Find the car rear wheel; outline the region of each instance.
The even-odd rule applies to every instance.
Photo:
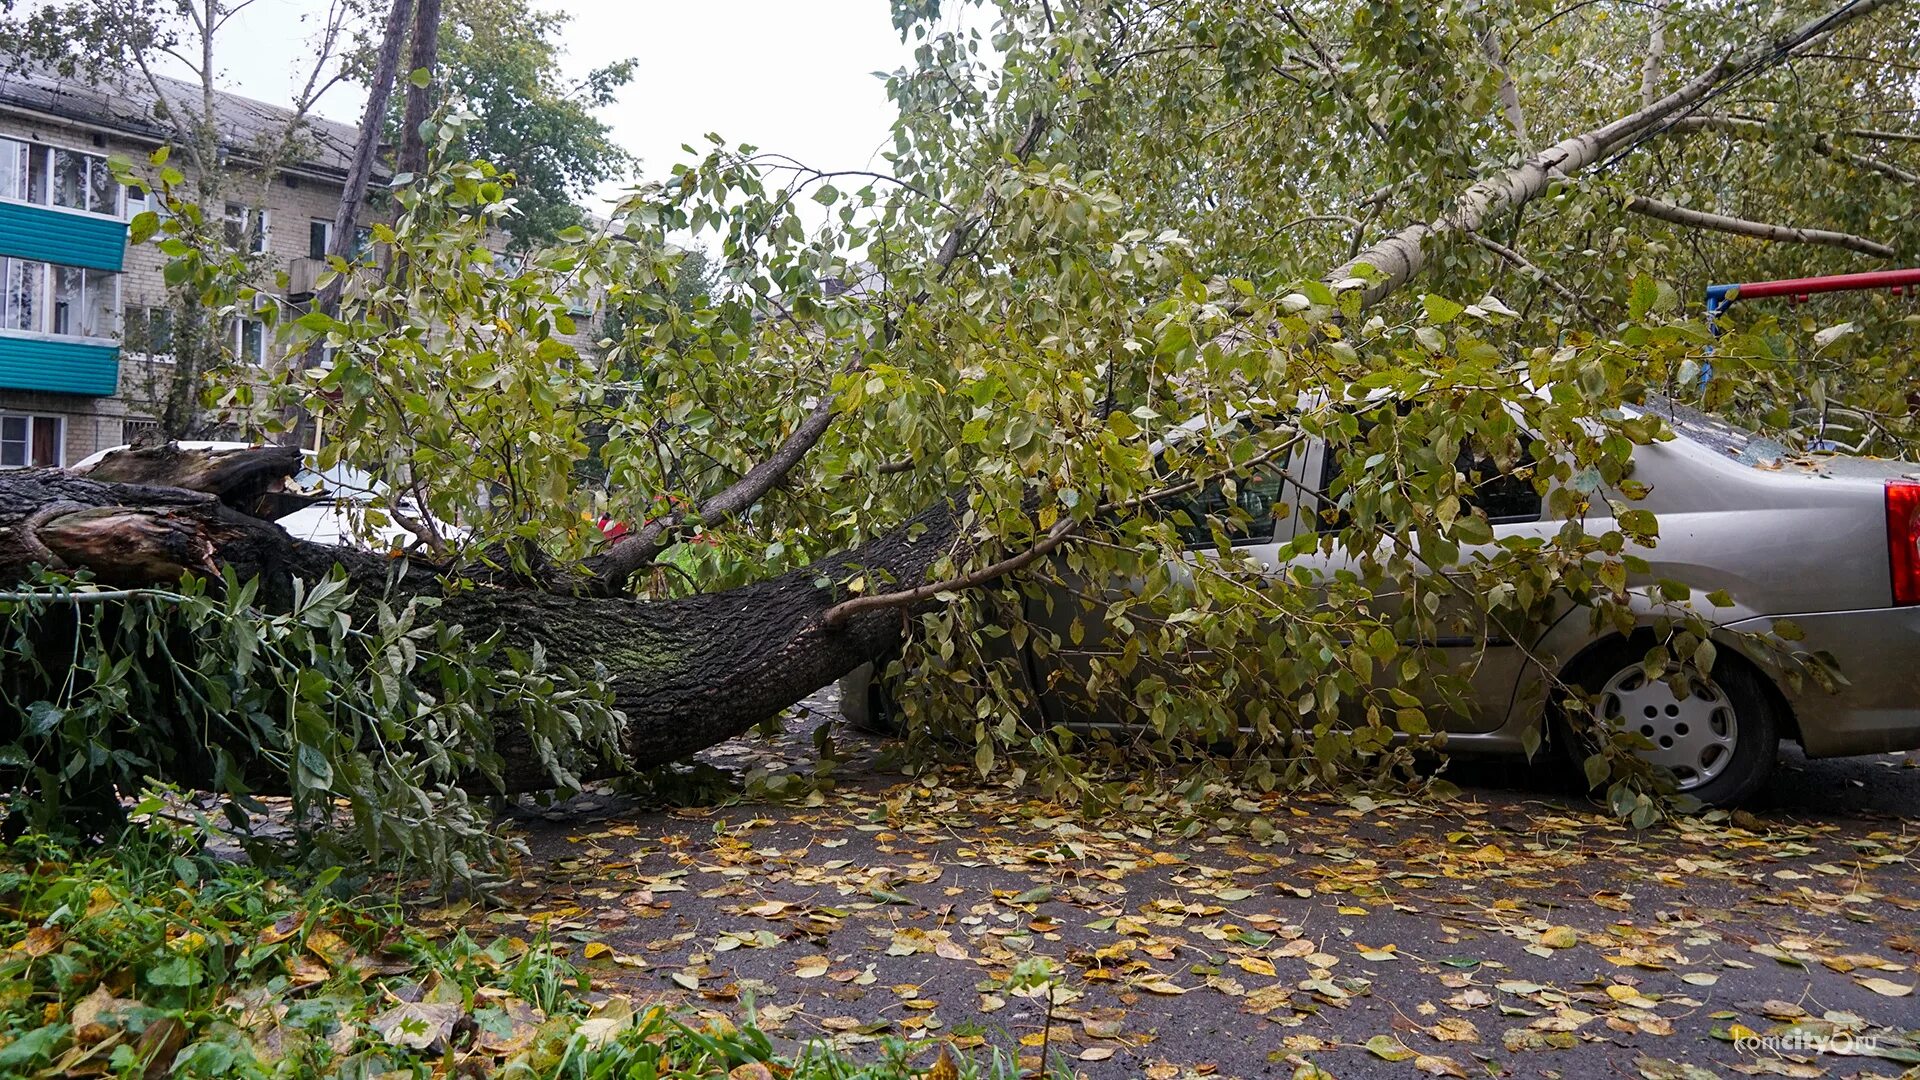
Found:
[[[1627,731],[1639,736],[1637,754],[1673,779],[1677,791],[1712,805],[1733,805],[1751,796],[1761,787],[1775,766],[1781,723],[1763,682],[1764,676],[1742,657],[1723,651],[1708,678],[1689,673],[1679,693],[1667,680],[1648,679],[1640,664],[1653,642],[1638,637],[1605,645],[1580,665],[1581,676],[1573,681],[1594,696],[1588,731],[1577,734],[1571,745],[1592,748],[1597,733]]]

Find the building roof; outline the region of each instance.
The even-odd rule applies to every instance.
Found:
[[[92,82],[33,67],[17,70],[0,64],[0,111],[11,109],[29,111],[77,123],[101,127],[132,138],[162,144],[174,141],[174,127],[166,118],[169,112],[190,117],[201,111],[201,88],[195,84],[163,76],[155,77],[161,92],[157,96],[144,77],[120,76]],[[221,91],[214,96],[214,119],[227,150],[245,159],[281,136],[294,113],[288,108]],[[359,131],[356,126],[308,114],[301,122],[295,170],[343,180],[349,168]],[[384,179],[387,170],[376,163],[375,176]]]

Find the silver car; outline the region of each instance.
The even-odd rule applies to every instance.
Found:
[[[1470,710],[1447,720],[1449,752],[1523,754],[1525,732],[1542,722],[1548,678],[1529,656],[1550,659],[1561,678],[1594,694],[1597,720],[1640,733],[1641,755],[1669,774],[1677,789],[1711,804],[1734,804],[1757,790],[1774,767],[1779,740],[1796,740],[1812,758],[1920,749],[1920,464],[1833,455],[1797,455],[1784,446],[1683,406],[1658,401],[1640,409],[1661,416],[1680,437],[1635,448],[1633,474],[1649,491],[1636,506],[1655,512],[1661,527],[1657,545],[1644,551],[1654,578],[1684,582],[1699,596],[1724,589],[1736,606],[1708,609],[1719,631],[1711,679],[1692,681],[1687,697],[1641,673],[1651,634],[1595,636],[1583,608],[1564,602],[1553,619],[1507,641],[1446,640],[1426,643],[1448,649],[1470,674]],[[1325,444],[1311,439],[1286,463],[1287,476],[1239,482],[1236,497],[1256,524],[1233,539],[1237,548],[1279,570],[1281,547],[1301,531],[1324,527],[1310,511],[1279,518],[1263,511],[1284,485],[1323,492],[1333,469]],[[1495,476],[1477,488],[1496,537],[1552,534],[1561,528],[1528,480]],[[1766,634],[1778,619],[1790,619],[1804,635],[1792,647],[1832,655],[1844,683],[1832,693],[1805,679],[1793,690],[1764,656],[1751,655],[1751,634]],[[871,665],[842,679],[842,712],[857,725],[884,731],[894,710]],[[1045,687],[1061,665],[1082,671],[1103,647],[1095,635],[1077,647],[1062,633],[1060,650],[1042,657],[1029,648],[1019,657],[1032,687]],[[1045,722],[1102,727],[1111,718],[1076,708],[1061,695],[1040,694]],[[1062,629],[1077,605],[1028,600],[1028,620]],[[1661,604],[1645,586],[1632,593],[1645,627],[1651,625]],[[1287,561],[1332,573],[1345,561],[1337,551]],[[1197,548],[1214,546],[1203,528],[1192,537]],[[1590,532],[1608,527],[1588,514]]]

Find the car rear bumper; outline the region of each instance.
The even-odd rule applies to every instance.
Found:
[[[1779,686],[1793,708],[1807,756],[1820,757],[1893,752],[1920,748],[1920,606],[1754,618],[1727,625],[1725,631],[1767,634],[1778,620],[1788,619],[1804,633],[1804,639],[1791,643],[1794,649],[1831,654],[1846,682],[1831,694],[1807,678],[1798,691]]]

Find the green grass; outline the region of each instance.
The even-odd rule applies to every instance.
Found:
[[[818,1043],[780,1048],[744,1015],[731,1022],[704,1022],[593,993],[587,977],[544,946],[503,939],[483,945],[462,933],[437,939],[409,927],[398,905],[345,892],[330,874],[304,882],[193,854],[174,835],[137,831],[112,848],[85,856],[33,836],[0,847],[0,1076],[379,1078],[477,1076],[602,1080],[732,1076],[739,1080],[887,1080],[923,1075],[937,1058],[928,1043],[877,1043],[861,1061]],[[962,1060],[946,1077],[1010,1076],[1004,1059],[984,1067]]]

